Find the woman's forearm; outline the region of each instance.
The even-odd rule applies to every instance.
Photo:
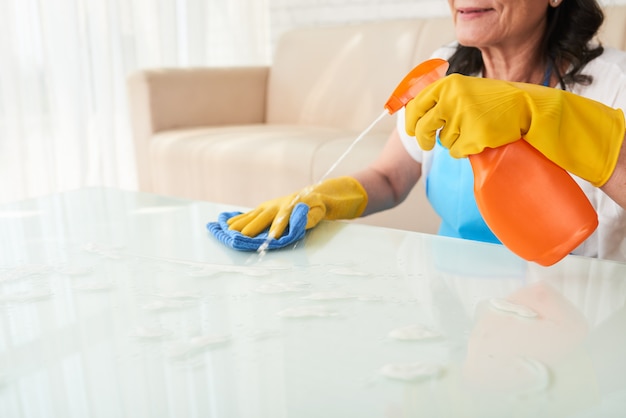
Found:
[[[368,195],[368,204],[362,216],[374,213],[394,207],[402,202],[410,192],[421,176],[421,165],[409,155],[401,141],[396,130],[394,130],[377,160],[365,169],[353,175],[365,189]]]

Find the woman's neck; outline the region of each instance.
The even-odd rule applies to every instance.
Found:
[[[483,77],[498,79],[515,82],[522,82],[536,84],[542,84],[549,64],[548,60],[543,51],[542,45],[543,41],[542,36],[543,31],[539,31],[527,38],[514,40],[497,44],[478,46],[481,52],[484,65],[483,72]],[[550,85],[553,84],[551,79]]]
[[[499,79],[508,81],[540,84],[544,81],[546,70],[548,63],[546,58],[537,53],[536,50],[520,51],[513,53],[504,52],[497,50],[486,49],[482,51],[484,65],[483,76],[487,78]],[[520,57],[533,57],[529,59],[520,59]]]

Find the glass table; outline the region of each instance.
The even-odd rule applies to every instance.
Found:
[[[274,417],[617,417],[626,415],[626,264],[571,256],[548,268],[523,261],[501,246],[342,222],[323,222],[295,246],[261,255],[234,251],[221,245],[204,228],[222,212],[236,207],[111,189],[91,188],[0,206],[0,417]]]

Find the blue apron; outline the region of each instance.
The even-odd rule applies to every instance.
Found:
[[[474,177],[471,165],[468,158],[456,159],[450,156],[449,151],[441,145],[437,136],[437,141],[432,153],[432,165],[426,178],[425,186],[427,196],[436,213],[440,216],[442,221],[439,230],[439,235],[494,243],[501,243],[488,227],[478,209],[474,195]]]

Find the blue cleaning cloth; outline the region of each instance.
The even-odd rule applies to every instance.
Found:
[[[231,217],[241,214],[243,212],[223,212],[218,217],[218,221],[208,223],[206,227],[217,239],[225,245],[233,249],[241,251],[255,251],[268,240],[268,236],[269,228],[257,236],[253,238],[244,235],[237,231],[229,229],[227,222]],[[299,203],[294,208],[290,216],[289,224],[281,237],[269,241],[268,250],[282,248],[294,243],[303,238],[306,232],[307,216],[310,207],[303,203]]]

